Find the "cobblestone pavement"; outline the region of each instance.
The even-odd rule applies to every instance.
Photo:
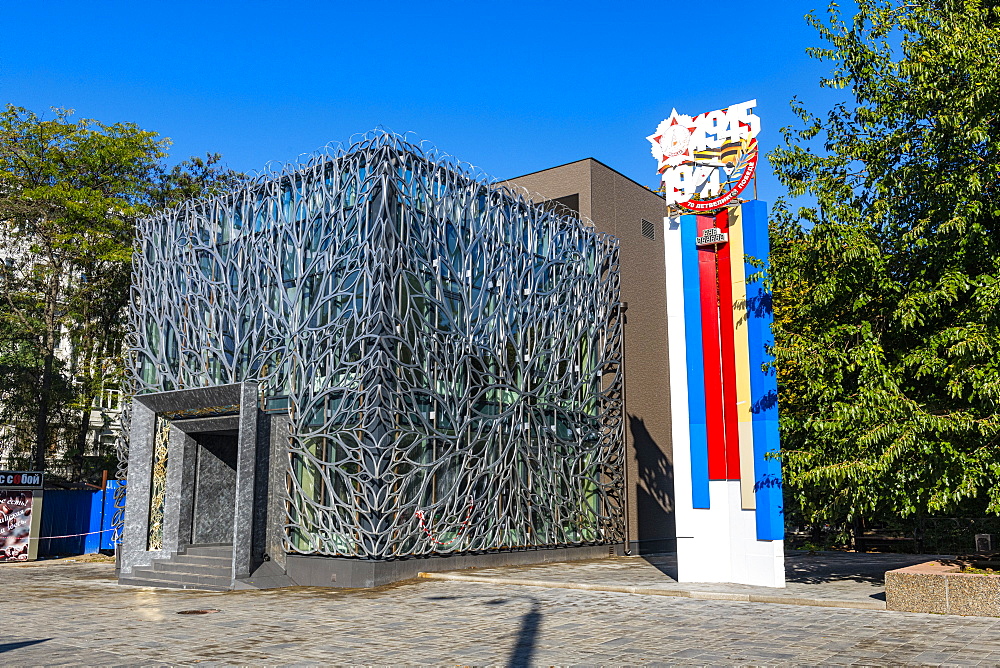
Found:
[[[117,586],[110,564],[45,563],[0,567],[0,581],[5,601],[4,637],[0,641],[0,661],[4,666],[70,664],[429,664],[442,665],[615,664],[915,664],[1000,665],[1000,619],[945,616],[704,600],[486,584],[419,580],[368,591],[323,590],[310,588],[214,593]],[[218,614],[177,615],[180,610],[217,608]]]
[[[675,556],[618,557],[585,561],[454,571],[435,577],[448,577],[452,574],[509,581],[610,586],[631,586],[657,590],[747,594],[777,598],[820,601],[847,601],[884,609],[884,571],[937,559],[943,555],[921,555],[791,551],[785,555],[787,586],[781,589],[721,583],[680,583],[676,582],[676,560]]]

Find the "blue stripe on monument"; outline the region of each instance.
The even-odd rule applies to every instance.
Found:
[[[684,301],[684,308],[690,430],[690,453],[693,508],[710,509],[704,373],[702,350],[702,336],[698,256],[695,239],[697,235],[696,215],[681,216],[681,249]]]
[[[782,540],[784,535],[783,506],[780,461],[766,457],[767,453],[778,452],[780,445],[778,425],[777,386],[775,373],[762,371],[762,365],[772,361],[773,357],[766,352],[766,347],[774,344],[771,329],[773,318],[770,293],[765,291],[759,281],[752,284],[747,280],[747,289],[752,419],[754,442],[754,461],[756,504],[756,527],[758,540]],[[769,241],[766,203],[754,200],[743,204],[744,252],[748,255],[764,261],[769,267]],[[745,267],[747,277],[760,270],[747,263]]]

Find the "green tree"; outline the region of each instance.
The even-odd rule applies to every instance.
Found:
[[[240,175],[218,167],[218,155],[192,159],[170,169],[163,164],[169,141],[128,122],[106,125],[89,119],[73,120],[71,111],[55,109],[49,119],[10,104],[0,115],[0,279],[0,422],[15,435],[4,443],[10,448],[29,443],[33,468],[45,469],[46,455],[59,445],[71,458],[82,455],[95,401],[102,389],[121,380],[125,310],[128,301],[134,221],[159,206],[232,184]]]
[[[807,15],[827,45],[809,53],[833,66],[822,86],[846,91],[854,99],[815,116],[793,100],[802,125],[783,130],[785,143],[769,155],[778,177],[792,197],[804,196],[812,204],[795,209],[779,202],[774,215],[771,277],[775,303],[775,352],[780,385],[786,494],[807,522],[858,523],[861,519],[946,513],[973,499],[990,513],[1000,513],[1000,241],[1000,12],[996,1],[944,0],[907,3],[859,0],[857,13],[847,20],[833,4],[825,20]]]

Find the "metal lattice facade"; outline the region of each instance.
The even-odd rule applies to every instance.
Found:
[[[287,552],[382,559],[418,555],[621,541],[622,438],[618,242],[577,219],[563,216],[479,175],[465,165],[392,134],[375,132],[351,146],[322,153],[281,173],[261,175],[237,191],[211,200],[191,201],[139,224],[132,305],[135,388],[138,394],[258,380],[265,408],[288,410],[289,430],[285,539]]]

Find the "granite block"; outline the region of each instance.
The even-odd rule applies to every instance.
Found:
[[[239,399],[241,406],[238,434],[238,449],[235,473],[236,477],[235,484],[234,514],[232,538],[233,550],[233,579],[249,577],[251,570],[255,484],[257,457],[257,441],[259,413],[257,408],[258,394],[258,383],[250,381],[241,384]]]
[[[947,576],[949,588],[949,614],[1000,617],[1000,576],[968,573],[955,573]]]
[[[1000,617],[1000,576],[965,573],[960,573],[960,564],[932,561],[886,572],[886,607],[890,610],[973,616],[989,616]]]
[[[137,396],[134,399],[156,413],[178,410],[236,404],[240,403],[242,384],[238,383],[225,385],[177,390]]]
[[[909,568],[886,572],[886,607],[890,610],[944,614],[948,613],[947,583],[945,573],[923,572],[909,572]]]
[[[147,550],[148,526],[152,463],[153,441],[155,430],[155,413],[137,397],[133,402],[129,453],[128,458],[128,484],[121,551],[121,571],[123,575],[129,575],[134,567],[148,566],[157,555]]]

